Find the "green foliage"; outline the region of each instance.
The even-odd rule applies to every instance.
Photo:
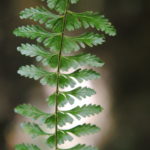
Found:
[[[40,148],[35,145],[31,144],[33,145],[25,144],[27,145],[23,144],[18,144],[20,145],[16,145],[15,150],[40,150]]]
[[[38,136],[49,135],[49,134],[44,132],[39,126],[38,124],[32,123],[22,123],[21,126],[26,133],[31,134],[33,138],[37,137]]]
[[[105,64],[101,59],[94,55],[85,52],[73,54],[86,46],[91,47],[103,44],[105,41],[105,34],[112,36],[116,36],[116,30],[109,20],[102,15],[91,11],[81,12],[74,12],[68,9],[70,4],[76,4],[80,0],[41,0],[46,3],[48,7],[36,7],[27,8],[20,12],[20,19],[29,19],[44,25],[43,26],[37,25],[28,25],[20,27],[14,30],[14,34],[19,37],[27,38],[36,41],[36,44],[25,43],[20,45],[17,49],[22,55],[28,56],[34,58],[43,65],[49,67],[54,70],[48,70],[40,66],[28,65],[20,67],[17,73],[22,76],[34,79],[35,80],[40,80],[41,85],[48,85],[56,88],[56,91],[49,96],[46,100],[49,106],[55,106],[55,111],[51,113],[47,113],[29,104],[23,104],[16,107],[15,112],[25,117],[27,117],[37,121],[32,123],[28,122],[20,125],[26,133],[30,134],[33,138],[41,136],[46,136],[46,143],[51,148],[55,148],[55,150],[99,150],[93,147],[79,144],[67,149],[61,149],[59,145],[63,144],[67,141],[73,141],[73,135],[78,137],[91,134],[96,133],[101,129],[95,125],[87,124],[82,124],[66,130],[62,129],[66,124],[72,124],[74,120],[92,116],[100,113],[103,109],[101,106],[93,104],[77,106],[69,110],[63,110],[59,107],[63,107],[67,104],[72,105],[78,100],[82,100],[95,94],[96,94],[95,90],[87,87],[77,86],[84,81],[98,79],[101,75],[92,69],[87,69],[84,67],[101,67]],[[90,28],[94,28],[100,32],[98,33],[88,32],[73,36],[67,35],[65,30],[72,31],[81,28],[85,29]],[[15,150],[41,150],[36,145],[20,144],[21,145],[16,145]],[[47,128],[52,129],[52,133],[46,132],[42,129],[45,124]],[[67,91],[62,89],[69,87],[72,88]],[[53,9],[53,13],[49,11]],[[54,14],[56,10],[57,14]]]
[[[50,114],[45,113],[40,110],[37,108],[29,104],[27,105],[28,104],[23,104],[21,105],[20,105],[15,108],[15,112],[23,116],[31,118],[36,120],[41,118],[45,118],[50,116]]]
[[[62,34],[60,33],[51,33],[43,28],[37,25],[30,25],[32,26],[27,25],[27,26],[18,27],[15,31],[14,29],[14,34],[17,36],[23,37],[31,39],[36,39],[38,43],[43,43],[44,45],[44,46],[48,47],[53,51],[55,52],[60,50],[61,48],[61,40]],[[63,39],[63,52],[65,53],[69,53],[73,51],[77,51],[80,50],[81,46],[83,48],[85,48],[85,44],[86,45],[90,47],[96,46],[102,44],[104,41],[104,37],[101,35],[93,33],[85,33],[75,37],[71,37],[66,35]]]
[[[67,24],[68,23],[67,25],[70,26],[70,30],[78,29],[79,28],[84,27],[85,29],[90,27],[95,28],[98,30],[100,30],[111,36],[115,36],[116,35],[116,31],[115,29],[109,21],[109,20],[104,17],[103,15],[99,15],[99,13],[94,13],[91,11],[89,11],[81,13],[77,13],[70,11],[68,11],[69,15],[68,17],[69,17]],[[74,24],[71,23],[74,22]]]
[[[85,105],[81,107],[78,106],[71,110],[67,111],[66,112],[72,115],[73,115],[78,119],[80,119],[82,117],[87,117],[97,114],[103,110],[104,109],[100,106],[94,105],[89,104],[91,105]]]
[[[68,149],[58,149],[61,150],[97,150],[99,149],[89,146],[87,146],[83,144],[84,145],[79,144],[73,147]]]
[[[75,89],[70,91],[64,92],[59,92],[59,94],[54,93],[50,96],[47,99],[49,105],[52,106],[50,105],[55,105],[55,101],[56,103],[55,98],[57,94],[58,101],[58,105],[59,107],[63,107],[66,106],[64,105],[68,103],[70,104],[74,104],[75,98],[79,99],[80,101],[82,98],[86,98],[87,96],[91,96],[97,93],[92,89],[86,87],[82,88],[83,87],[79,87]]]
[[[58,112],[57,115],[58,122],[57,120],[58,127],[59,126],[61,127],[67,124],[68,123],[73,123],[73,118],[69,115],[62,112]],[[45,124],[50,128],[54,128],[55,126],[56,115],[55,114],[51,116],[46,119]]]
[[[96,133],[100,130],[97,126],[88,124],[82,124],[84,125],[80,125],[71,129],[67,130],[66,131],[71,133],[75,135],[80,137],[81,136],[82,136],[90,134]]]
[[[53,72],[49,72],[42,69],[34,66],[34,65],[29,66],[27,65],[28,66],[23,66],[18,70],[18,74],[20,74],[22,76],[32,78],[35,80],[39,80],[40,78],[40,83],[43,85],[57,86],[57,73]],[[68,86],[73,87],[77,84],[76,83],[74,79],[79,82],[82,82],[86,80],[92,80],[96,79],[100,77],[99,73],[96,72],[92,70],[82,69],[84,70],[79,69],[69,74],[61,74],[60,76],[59,83],[59,87],[63,88]]]
[[[58,141],[59,146],[61,144],[63,144],[67,141],[72,141],[73,139],[73,137],[69,134],[66,132],[62,131],[58,131],[58,139],[57,137]],[[53,135],[51,136],[47,139],[47,143],[50,148],[53,148],[55,145],[55,139],[56,137],[57,136]]]
[[[23,55],[31,57],[36,57],[37,62],[38,61],[42,61],[42,63],[46,66],[51,66],[53,68],[57,68],[58,66],[58,56],[57,54],[46,51],[43,47],[33,44],[32,44],[26,43],[28,44],[21,44],[21,45],[17,50]],[[85,53],[83,53],[73,56],[62,56],[61,62],[62,62],[60,67],[62,71],[67,71],[71,68],[76,69],[79,67],[87,65],[87,66],[98,67],[102,67],[104,64],[104,62],[94,55],[89,54]]]

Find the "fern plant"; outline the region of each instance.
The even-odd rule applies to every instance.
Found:
[[[88,11],[79,13],[69,10],[69,6],[78,2],[80,0],[41,0],[46,2],[48,6],[26,8],[25,10],[21,11],[20,16],[21,19],[30,19],[44,25],[45,27],[38,25],[30,25],[19,27],[14,30],[14,35],[21,37],[36,40],[37,44],[29,44],[31,43],[22,44],[16,49],[23,55],[31,57],[35,57],[38,62],[42,62],[43,66],[48,66],[55,71],[48,71],[43,68],[30,65],[22,66],[17,72],[22,76],[39,80],[42,85],[48,85],[57,88],[55,92],[47,98],[47,102],[50,107],[54,105],[55,111],[54,113],[47,113],[29,104],[23,104],[16,107],[15,112],[23,116],[42,121],[42,125],[46,125],[50,129],[55,129],[50,132],[43,131],[41,124],[28,122],[22,123],[21,125],[22,129],[33,137],[44,136],[46,137],[46,142],[50,149],[61,150],[96,150],[97,148],[83,144],[79,144],[67,149],[62,149],[60,145],[65,143],[67,141],[73,141],[73,135],[78,137],[90,134],[96,133],[100,130],[96,125],[88,124],[82,124],[69,129],[62,128],[68,123],[72,124],[75,119],[79,120],[83,118],[97,114],[104,109],[100,106],[94,104],[79,106],[69,110],[61,110],[67,104],[73,105],[77,99],[82,100],[82,99],[96,94],[95,90],[88,87],[76,86],[80,83],[84,81],[96,79],[101,75],[92,69],[81,69],[81,67],[89,66],[94,67],[101,67],[105,64],[101,59],[89,53],[75,53],[73,56],[73,52],[76,52],[87,46],[91,47],[103,44],[105,40],[104,34],[100,33],[87,32],[77,36],[68,36],[65,31],[72,31],[80,28],[84,28],[86,29],[90,27],[94,28],[110,36],[116,36],[116,31],[108,19],[98,13],[93,13],[92,11]],[[16,150],[40,150],[40,148],[33,144],[20,144],[15,147]],[[66,87],[71,87],[69,91],[65,90]],[[70,69],[76,70],[71,73]],[[55,14],[49,10],[54,10]]]

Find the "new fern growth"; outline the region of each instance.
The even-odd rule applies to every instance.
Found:
[[[21,124],[22,129],[33,137],[44,136],[46,137],[46,142],[50,149],[61,150],[97,150],[97,148],[83,144],[79,144],[67,149],[62,149],[60,144],[64,144],[67,141],[73,141],[73,135],[78,137],[90,134],[96,133],[100,130],[96,125],[86,124],[79,125],[69,129],[62,129],[68,123],[72,124],[75,118],[79,120],[83,118],[97,114],[102,111],[103,107],[96,105],[83,105],[82,107],[78,106],[70,110],[62,111],[61,107],[63,107],[67,104],[74,104],[77,97],[79,100],[91,96],[97,93],[93,89],[86,87],[77,87],[77,84],[87,80],[91,80],[99,78],[100,74],[91,69],[81,69],[82,66],[100,67],[104,65],[104,62],[96,56],[89,53],[78,53],[73,55],[72,53],[88,46],[91,47],[103,44],[105,40],[104,35],[100,33],[87,32],[77,36],[68,36],[65,31],[72,31],[76,29],[82,28],[86,29],[90,27],[94,28],[111,36],[117,35],[115,29],[112,25],[103,15],[89,11],[79,13],[69,10],[69,5],[77,3],[80,0],[41,0],[47,2],[47,7],[36,7],[27,8],[20,13],[20,19],[31,19],[45,25],[45,28],[38,25],[28,25],[17,28],[14,32],[15,35],[21,37],[36,40],[37,44],[26,43],[19,46],[17,50],[23,55],[31,57],[35,57],[37,61],[42,62],[43,66],[48,66],[56,71],[51,72],[46,70],[43,68],[30,65],[22,66],[17,72],[22,76],[39,80],[42,85],[48,85],[57,88],[55,92],[46,99],[49,106],[55,106],[55,113],[47,113],[29,104],[20,105],[15,108],[15,112],[26,117],[41,121],[50,129],[54,128],[50,134],[42,129],[41,124],[27,122]],[[16,146],[15,150],[41,150],[38,146],[31,144],[20,144]],[[63,89],[69,86],[72,90],[66,91]],[[73,72],[65,73],[71,69],[75,69]],[[56,10],[56,15],[49,10]]]

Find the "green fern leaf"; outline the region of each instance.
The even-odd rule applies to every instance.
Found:
[[[50,114],[45,113],[41,111],[35,107],[29,104],[28,105],[26,104],[22,104],[24,105],[20,105],[15,108],[15,112],[23,116],[28,117],[29,117],[36,120],[40,118],[45,118],[50,116]]]
[[[100,78],[100,74],[90,69],[91,70],[85,69],[81,70],[83,69],[78,69],[78,70],[68,75],[74,78],[79,82],[81,83],[82,82],[85,80],[92,80]]]
[[[73,139],[73,138],[70,134],[66,133],[68,132],[58,131],[57,135],[58,133],[58,144],[63,144],[67,141],[72,141]],[[49,137],[47,141],[47,143],[51,149],[52,148],[55,146],[55,135],[53,135]]]
[[[57,115],[58,120],[58,124],[61,128],[62,127],[68,123],[71,123],[69,124],[73,123],[73,118],[69,115],[62,112],[59,112]],[[47,118],[45,122],[49,128],[54,128],[55,126],[56,119],[56,115],[55,114]]]
[[[46,119],[44,123],[49,127],[47,128],[54,128],[55,126],[56,121],[56,117],[55,114],[47,118]]]
[[[105,40],[104,41],[104,36],[97,34],[90,32],[92,33],[85,33],[79,36],[70,38],[71,39],[74,41],[75,41],[81,45],[81,47],[85,48],[85,45],[89,45],[87,46],[91,47],[103,44]]]
[[[24,26],[20,27],[15,30],[14,29],[14,33],[16,36],[32,39],[36,39],[39,43],[43,42],[43,43],[46,47],[50,47],[52,51],[53,50],[56,51],[57,49],[57,52],[60,48],[61,34],[59,33],[51,33],[47,31],[41,27],[37,25],[30,25],[32,26],[27,25],[29,26]]]
[[[58,125],[61,127],[67,124],[68,123],[72,124],[73,123],[73,119],[70,115],[60,112],[58,114]]]
[[[81,88],[83,87],[79,87],[75,89],[70,91],[64,92],[59,92],[58,97],[57,95],[58,102],[58,106],[60,107],[64,107],[66,103],[74,104],[75,99],[74,98],[74,97],[79,99],[81,100],[83,98],[89,97],[97,93],[93,90],[93,89],[85,87]],[[48,103],[51,107],[51,105],[55,105],[56,95],[56,93],[53,94],[47,98]]]
[[[60,13],[62,14],[62,12],[63,14],[66,8],[66,4],[67,0],[47,0],[48,6],[49,8],[54,9]]]
[[[32,123],[22,123],[21,126],[25,132],[33,136],[31,137],[34,138],[38,136],[49,135],[51,135],[45,132],[40,128],[38,124]]]
[[[94,55],[83,53],[81,54],[80,54],[73,56],[63,56],[61,62],[62,62],[61,65],[61,69],[65,71],[69,71],[67,70],[71,68],[75,69],[81,66],[85,66],[88,65],[86,66],[98,67],[102,67],[104,64],[104,62]]]
[[[40,80],[41,84],[45,85],[48,84],[54,86],[56,85],[56,81],[57,77],[55,73],[51,72],[48,72],[40,68],[36,67],[33,65],[30,66],[26,65],[28,66],[23,66],[18,70],[18,74],[21,74],[19,75],[27,77],[32,78],[34,78],[32,79],[37,80],[42,79]]]
[[[45,47],[50,47],[52,51],[59,51],[61,44],[60,46],[61,38],[61,34],[59,33],[51,33],[47,31],[41,27],[36,25],[37,26],[34,25],[30,26],[24,26],[17,28],[14,32],[14,33],[16,36],[25,37],[31,39],[37,39],[37,42],[41,43],[42,41]],[[104,42],[104,38],[102,35],[91,33],[86,33],[79,36],[75,37],[64,36],[63,48],[63,52],[65,53],[69,53],[73,51],[78,51],[80,48],[81,47],[85,48],[85,45],[87,45],[91,47],[95,45],[95,46],[98,45],[102,44]]]
[[[56,136],[54,135],[52,136],[50,136],[47,140],[47,145],[51,148],[55,147],[55,142]],[[58,140],[58,139],[57,138],[57,140]]]
[[[83,98],[89,97],[97,93],[93,90],[93,89],[85,87],[81,88],[83,87],[79,87],[75,89],[64,93],[64,94],[69,95],[70,95],[77,98],[81,100]]]
[[[84,125],[80,125],[71,129],[65,131],[68,132],[69,132],[75,135],[80,137],[81,136],[92,134],[97,133],[100,129],[100,128],[94,125],[88,124],[82,124]]]
[[[43,85],[47,85],[56,86],[57,82],[57,74],[53,72],[48,72],[40,68],[33,66],[35,65],[27,66],[29,65],[25,66],[24,66],[19,69],[18,72],[21,76],[30,77],[28,78],[33,78],[35,80],[39,80],[40,78],[40,83]],[[58,85],[62,88],[70,86],[73,87],[75,86],[76,82],[72,79],[71,78],[69,75],[64,75],[66,74],[62,75],[61,74],[59,81],[60,79],[60,85]]]
[[[83,107],[78,106],[71,110],[65,111],[63,112],[68,113],[74,116],[78,119],[80,119],[82,117],[86,118],[84,117],[91,117],[89,116],[94,115],[99,113],[104,109],[100,106],[94,105],[89,104],[91,105],[87,105],[81,106]]]
[[[62,28],[63,20],[63,16],[60,16],[52,13],[44,7],[38,7],[34,8],[26,8],[25,10],[21,11],[20,16],[21,19],[28,19],[32,20],[37,21],[41,24],[45,24],[45,26],[55,32],[61,32]]]
[[[44,7],[35,7],[37,8],[30,7],[32,8],[27,8],[24,10],[20,12],[20,18],[23,19],[30,19],[35,21],[39,21],[40,24],[46,23],[49,19],[53,19],[60,18],[60,16],[52,13],[47,9]]]
[[[47,2],[49,8],[52,9],[56,10],[57,11],[62,14],[62,12],[63,14],[66,8],[67,0],[46,0]],[[80,0],[69,0],[70,3],[74,4],[78,2]],[[44,1],[46,1],[44,0],[42,0]]]
[[[84,144],[80,145],[82,144],[79,144],[71,148],[67,149],[58,149],[61,150],[98,150],[98,149],[91,146],[87,146]]]
[[[40,150],[40,148],[35,145],[31,144],[33,145],[25,144],[19,144],[15,146],[15,150]]]
[[[72,141],[73,139],[72,134],[78,137],[98,132],[100,129],[96,125],[84,124],[68,129],[62,129],[65,125],[73,123],[74,119],[79,119],[87,117],[100,113],[103,109],[101,106],[93,104],[85,105],[66,110],[58,108],[63,107],[68,103],[72,105],[77,99],[81,100],[84,98],[92,96],[97,93],[93,89],[85,87],[75,87],[79,82],[79,84],[85,81],[98,79],[101,75],[92,69],[81,69],[81,67],[89,66],[92,67],[100,67],[104,65],[103,61],[94,55],[83,53],[79,53],[75,55],[70,54],[70,53],[79,51],[81,48],[85,48],[86,46],[91,47],[103,44],[105,41],[104,35],[91,32],[85,33],[79,35],[73,36],[66,35],[66,30],[69,31],[82,28],[94,28],[111,36],[116,35],[116,31],[113,25],[109,21],[109,20],[102,15],[89,11],[79,13],[73,12],[69,10],[69,5],[77,3],[80,0],[41,0],[46,2],[48,7],[53,10],[53,13],[45,7],[27,8],[20,12],[20,19],[28,19],[39,22],[45,26],[45,28],[38,25],[29,25],[20,27],[13,31],[16,36],[36,40],[37,44],[22,44],[16,49],[23,55],[31,57],[35,57],[36,61],[40,62],[45,65],[55,70],[53,72],[31,65],[22,66],[18,71],[18,74],[25,77],[31,78],[35,80],[39,80],[42,85],[48,85],[56,88],[55,92],[47,98],[48,106],[54,105],[55,109],[53,114],[46,113],[31,105],[24,104],[16,107],[15,112],[26,117],[36,120],[41,118],[43,125],[45,125],[54,132],[52,134],[44,131],[38,123],[21,123],[22,129],[33,137],[42,136],[48,136],[46,141],[49,147],[59,150],[99,150],[93,147],[79,144],[71,148],[65,149],[58,148],[60,144],[63,144],[67,141]],[[21,144],[16,146],[15,150],[41,150],[35,145]],[[61,90],[66,87],[75,88],[69,91],[63,91]],[[64,72],[70,69],[75,69],[69,73]],[[44,46],[38,45],[38,44],[42,44]],[[57,14],[54,13],[56,10]]]
[[[31,57],[36,57],[37,62],[38,61],[43,61],[41,62],[45,65],[49,65],[53,68],[57,68],[58,66],[58,55],[56,54],[51,53],[46,51],[43,47],[33,44],[25,43],[27,44],[20,44],[22,45],[18,47],[17,50],[23,55]],[[61,65],[61,70],[68,71],[68,69],[73,68],[75,69],[79,67],[79,66],[83,66],[87,65],[95,67],[101,67],[105,64],[99,58],[94,55],[84,53],[73,56],[62,56]]]
[[[57,74],[53,72],[48,72],[40,68],[36,67],[33,65],[30,66],[26,65],[28,66],[23,66],[18,70],[18,74],[19,74],[26,77],[33,78],[34,80],[38,80],[40,79],[41,84],[45,85],[47,84],[52,86],[56,86],[57,82]],[[68,74],[62,74],[59,78],[59,83],[61,88],[67,87],[69,86],[74,87],[76,83],[74,80],[75,79],[79,82],[82,82],[86,80],[92,80],[96,79],[100,77],[99,73],[96,72],[92,70],[83,69],[85,70],[78,69],[78,70],[72,73]],[[73,77],[74,79],[72,79]]]
[[[40,42],[41,42],[51,36],[57,35],[55,33],[54,35],[48,32],[41,27],[37,25],[30,25],[32,26],[27,25],[27,26],[18,27],[15,31],[14,29],[14,34],[17,36],[28,38],[32,39],[36,39]]]
[[[77,51],[81,49],[79,48],[85,48],[86,45],[90,47],[93,47],[95,44],[95,46],[103,44],[105,40],[104,41],[104,36],[98,34],[90,33],[83,33],[85,34],[81,34],[80,36],[73,37],[65,36],[64,39],[63,48],[64,46],[63,51],[65,53],[69,53],[73,51]]]
[[[43,61],[43,64],[47,65],[53,56],[55,54],[52,54],[46,51],[43,47],[33,44],[25,43],[27,44],[21,44],[21,46],[17,47],[17,50],[23,55],[32,57],[36,57],[36,60],[39,61]]]
[[[71,0],[69,1],[73,4],[75,4],[80,1],[78,0]]]
[[[91,11],[89,11],[81,13],[77,13],[70,11],[67,12],[69,13],[66,25],[66,28],[68,25],[69,30],[72,30],[77,29],[82,27],[87,28],[91,27],[93,28],[97,28],[95,29],[100,30],[111,36],[115,36],[116,34],[116,30],[113,25],[109,22],[110,21],[103,16],[104,15],[99,15],[99,13],[94,13]]]

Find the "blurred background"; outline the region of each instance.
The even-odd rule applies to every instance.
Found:
[[[89,138],[85,137],[83,141],[96,145],[102,150],[135,150],[148,149],[150,140],[150,37],[150,0],[93,0],[82,0],[79,4],[73,7],[74,10],[79,11],[91,10],[100,12],[110,19],[117,29],[117,36],[112,38],[107,37],[107,42],[103,45],[92,49],[86,49],[87,53],[89,51],[101,57],[106,63],[106,64],[100,71],[102,75],[101,79],[88,84],[96,89],[98,94],[92,99],[94,103],[101,104],[105,109],[102,114],[86,121],[97,123],[103,129],[100,133]],[[23,8],[40,5],[40,1],[36,0],[0,0],[0,150],[13,150],[14,144],[26,141],[31,141],[28,135],[27,135],[21,131],[19,124],[23,118],[13,113],[13,108],[17,105],[23,103],[30,103],[40,107],[40,108],[47,109],[46,103],[44,99],[49,95],[49,88],[40,86],[38,83],[28,79],[22,78],[16,73],[18,68],[22,65],[35,63],[33,59],[22,56],[16,51],[16,47],[22,42],[26,42],[27,40],[15,37],[12,34],[13,29],[21,25],[29,23],[26,19],[25,21],[19,19],[18,14]]]

